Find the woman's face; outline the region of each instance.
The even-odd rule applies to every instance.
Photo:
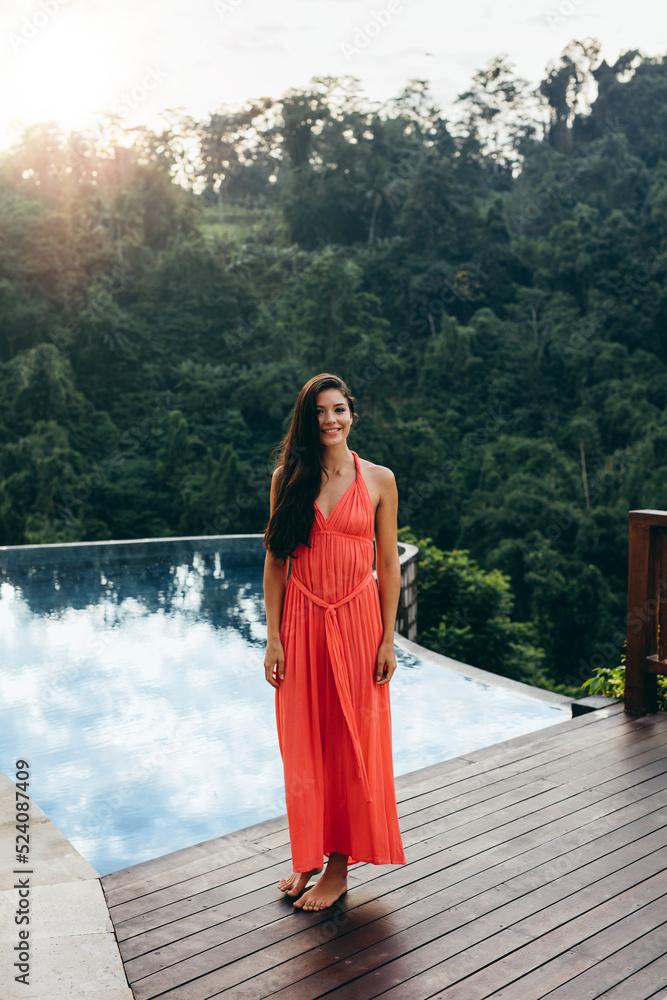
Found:
[[[320,439],[323,445],[338,444],[344,441],[348,434],[352,423],[352,418],[347,400],[341,391],[337,389],[331,388],[320,391],[316,398],[317,412],[320,430]]]

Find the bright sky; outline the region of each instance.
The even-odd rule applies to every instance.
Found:
[[[181,107],[198,119],[226,104],[235,107],[250,98],[278,97],[288,89],[305,87],[313,76],[357,76],[368,98],[380,102],[397,95],[411,78],[430,80],[433,97],[447,115],[456,96],[468,87],[473,73],[501,52],[509,57],[517,74],[536,84],[569,41],[595,37],[602,43],[602,55],[611,63],[623,52],[634,47],[650,56],[667,54],[667,23],[662,0],[510,0],[504,3],[481,0],[280,0],[13,0],[4,0],[0,13],[0,92],[6,97],[0,110],[0,147],[22,130],[11,122],[60,121],[67,128],[93,128],[96,114],[118,111],[124,124],[158,126],[162,109]]]

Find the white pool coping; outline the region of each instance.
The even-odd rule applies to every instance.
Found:
[[[133,1000],[133,993],[128,984],[98,872],[89,864],[32,799],[28,829],[30,851],[28,864],[15,862],[17,832],[15,815],[16,789],[12,779],[0,771],[0,994],[3,1000],[14,1000],[21,997],[33,1000]],[[18,937],[21,930],[28,930],[28,985],[14,980],[23,970],[13,966],[20,958],[15,948],[26,943]],[[15,915],[22,899],[29,904],[29,924],[17,924]]]
[[[433,663],[454,671],[489,687],[495,687],[518,695],[563,708],[571,708],[574,699],[550,690],[536,687],[459,661],[429,649],[395,632],[394,641],[396,646],[424,661]]]

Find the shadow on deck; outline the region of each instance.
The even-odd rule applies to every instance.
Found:
[[[434,996],[455,1000],[593,1000],[638,1000],[667,995],[667,876],[664,871],[667,840],[667,715],[630,717],[617,705],[395,779],[407,866],[357,865],[350,870],[349,890],[336,907],[320,914],[295,911],[275,884],[291,868],[285,816],[106,875],[101,878],[127,976],[136,1000],[202,1000],[214,997],[355,1000],[425,1000]]]

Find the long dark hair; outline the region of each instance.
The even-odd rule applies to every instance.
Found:
[[[346,397],[352,419],[351,432],[356,418],[353,396],[344,381],[332,373],[321,373],[308,381],[302,388],[297,399],[289,428],[285,436],[273,450],[275,458],[274,469],[283,466],[277,476],[275,508],[265,528],[264,546],[276,559],[283,560],[289,556],[295,559],[294,552],[299,543],[311,547],[310,538],[315,518],[314,503],[320,491],[322,471],[329,478],[322,461],[323,447],[321,443],[316,399],[321,390],[336,388]]]

